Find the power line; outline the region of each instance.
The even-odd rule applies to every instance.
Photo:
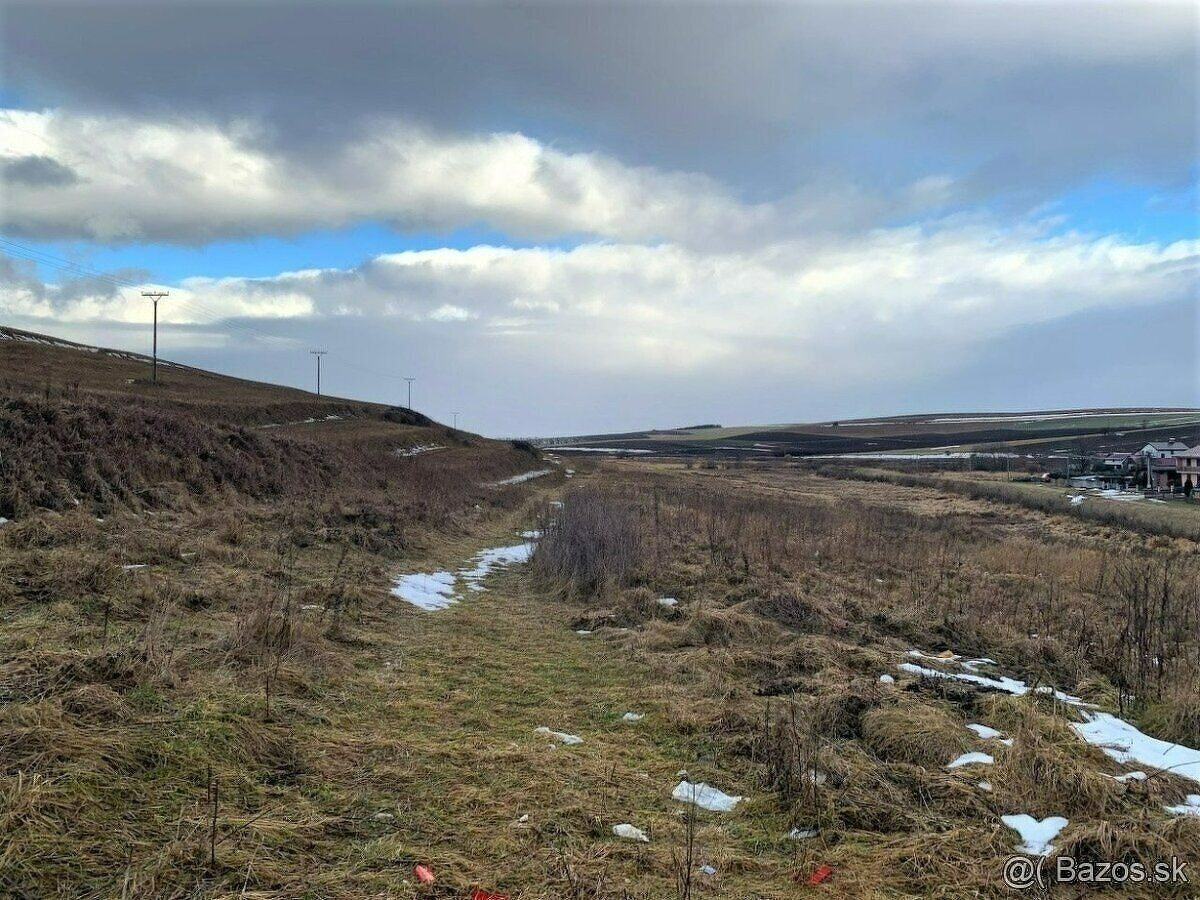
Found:
[[[0,237],[0,252],[68,273],[105,282],[116,288],[140,288],[144,283],[101,271],[68,259]],[[173,301],[176,307],[193,312],[202,318],[200,324],[218,324],[225,328],[239,330],[249,335],[269,340],[292,340],[281,335],[273,334],[253,325],[208,308],[194,300],[177,296]],[[377,377],[395,380],[410,380],[404,376],[380,371],[343,360],[341,366]],[[411,382],[409,388],[411,399]]]
[[[329,352],[325,350],[310,350],[309,352],[316,358],[316,394],[319,398],[321,394],[320,379],[321,381],[321,358]]]
[[[157,385],[157,322],[158,318],[157,313],[159,300],[170,295],[167,291],[141,291],[142,296],[151,299],[153,303],[153,363],[152,367],[153,377],[153,382]]]

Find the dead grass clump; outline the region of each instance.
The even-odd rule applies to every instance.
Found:
[[[905,762],[939,770],[969,748],[969,732],[949,714],[932,705],[907,703],[900,706],[872,710],[862,717],[862,729],[864,742],[883,759],[895,762]]]
[[[807,715],[813,730],[832,739],[857,739],[863,737],[863,719],[868,713],[877,708],[879,701],[877,697],[872,697],[869,688],[862,690],[840,690],[819,692],[808,706]]]
[[[63,708],[75,718],[89,723],[102,724],[123,721],[131,715],[130,706],[122,697],[105,684],[87,684],[75,687],[62,698]]]
[[[1102,773],[1102,760],[1096,751],[1080,740],[1062,719],[1041,713],[1031,704],[1025,704],[1023,716],[1010,731],[1014,745],[999,755],[991,778],[997,799],[1002,803],[1040,817],[1048,815],[1101,814],[1124,792],[1124,786]]]
[[[881,763],[853,745],[845,745],[840,750],[844,781],[836,790],[835,809],[839,827],[847,830],[883,833],[928,833],[951,829],[964,818],[987,815],[985,796],[968,781],[951,774],[937,772],[909,763]]]
[[[741,608],[714,609],[706,608],[696,612],[687,619],[682,634],[684,645],[729,647],[744,646],[761,648],[779,642],[782,633],[777,625]]]
[[[992,896],[992,887],[997,883],[998,861],[1011,852],[1003,829],[957,824],[944,830],[918,833],[880,849],[878,860],[882,876],[896,888],[914,896],[945,897]],[[942,888],[934,893],[933,884]]]
[[[49,774],[85,758],[90,771],[104,770],[118,771],[128,767],[130,760],[129,749],[122,735],[112,730],[100,730],[93,727],[79,727],[67,717],[63,705],[55,700],[44,700],[37,703],[11,705],[0,709],[0,771],[29,771]]]
[[[1200,747],[1200,696],[1186,694],[1182,692],[1175,696],[1151,703],[1143,710],[1138,719],[1142,729],[1160,739],[1193,747]]]
[[[1149,869],[1161,862],[1169,862],[1172,857],[1186,859],[1195,858],[1189,855],[1186,834],[1181,847],[1177,834],[1167,834],[1155,828],[1145,819],[1110,819],[1089,821],[1068,830],[1057,848],[1059,854],[1072,858],[1079,862],[1110,862],[1141,863]]]
[[[774,592],[768,597],[754,601],[752,608],[761,615],[777,622],[794,631],[807,633],[825,631],[825,620],[823,614],[809,599],[791,592]]]

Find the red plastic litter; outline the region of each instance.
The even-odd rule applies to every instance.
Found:
[[[423,884],[434,884],[435,878],[432,869],[424,864],[418,864],[414,866],[414,874],[418,881]]]
[[[504,894],[495,893],[476,888],[472,892],[470,896],[470,900],[509,900],[509,896]]]
[[[818,885],[825,881],[832,873],[833,869],[829,865],[821,865],[812,872],[807,881],[807,885]]]

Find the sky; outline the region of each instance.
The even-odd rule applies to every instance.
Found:
[[[164,357],[235,375],[313,388],[313,349],[325,349],[321,385],[328,394],[404,403],[405,377],[415,377],[413,405],[438,419],[497,437],[592,433],[703,423],[777,423],[919,412],[1046,409],[1094,406],[1200,406],[1199,8],[1190,3],[1078,2],[495,3],[78,2],[0,0],[0,323],[110,347],[149,352],[151,308],[140,292],[161,289],[159,348]]]

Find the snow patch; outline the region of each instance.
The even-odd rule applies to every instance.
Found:
[[[1164,807],[1167,812],[1172,814],[1194,816],[1200,817],[1200,794],[1193,794],[1188,796],[1183,804]]]
[[[988,765],[994,764],[994,759],[991,755],[981,752],[969,752],[961,755],[947,764],[946,769],[954,769],[973,764]]]
[[[452,572],[442,572],[401,575],[394,583],[390,593],[422,609],[429,611],[445,609],[458,601],[455,586],[456,577]]]
[[[552,469],[535,470],[490,483],[486,486],[495,487],[514,485],[551,474]]]
[[[1135,763],[1171,772],[1200,782],[1200,752],[1181,744],[1174,744],[1148,736],[1131,724],[1108,713],[1084,711],[1085,722],[1071,724],[1072,729],[1085,741],[1101,749],[1112,758],[1122,764]]]
[[[1038,820],[1027,814],[1003,815],[1001,821],[1010,828],[1018,832],[1022,839],[1022,844],[1017,847],[1018,852],[1032,855],[1047,856],[1054,850],[1050,842],[1070,823],[1068,819],[1058,816],[1052,816],[1042,820]]]

